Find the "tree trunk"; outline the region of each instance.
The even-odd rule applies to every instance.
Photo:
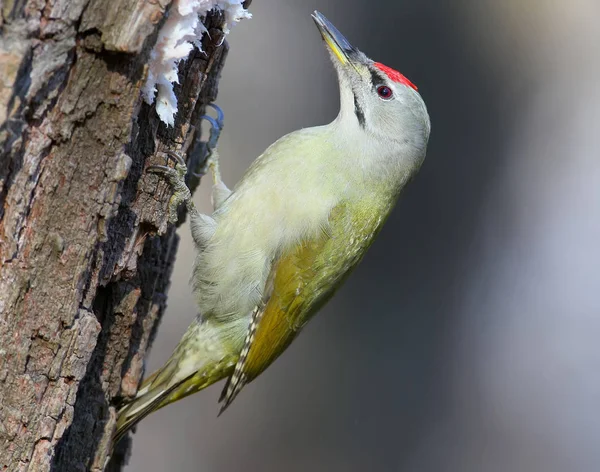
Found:
[[[134,395],[143,372],[143,362],[163,311],[178,240],[173,227],[166,227],[166,205],[171,190],[157,176],[144,173],[146,165],[166,162],[157,151],[180,149],[205,105],[216,98],[218,77],[228,48],[222,40],[223,15],[212,11],[204,22],[210,33],[204,36],[204,53],[195,50],[187,61],[180,63],[178,94],[179,109],[174,127],[167,128],[158,118],[153,107],[141,102],[140,94],[147,72],[146,63],[169,4],[169,0],[55,0],[49,3],[30,0],[6,0],[0,6],[0,343],[0,469],[10,471],[39,471],[103,470],[116,420],[115,406],[120,398]],[[109,469],[119,471],[128,447],[125,443],[113,457]]]

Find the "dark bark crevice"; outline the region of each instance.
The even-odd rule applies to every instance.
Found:
[[[1,22],[0,67],[6,72],[0,98],[0,470],[102,471],[108,454],[119,400],[134,395],[143,373],[143,364],[163,312],[178,240],[174,229],[166,224],[167,186],[160,179],[143,171],[150,163],[164,162],[159,151],[179,149],[206,105],[216,98],[219,75],[227,53],[227,42],[221,44],[223,15],[211,11],[205,22],[210,34],[204,36],[204,53],[196,52],[180,65],[180,85],[176,87],[179,110],[174,127],[167,127],[158,120],[153,106],[141,102],[140,93],[146,74],[145,64],[164,16],[165,4],[122,0],[72,0],[66,10],[70,16],[62,21],[22,0],[3,5]],[[120,471],[128,451],[127,439],[116,449],[107,470]],[[146,21],[133,21],[141,15]]]

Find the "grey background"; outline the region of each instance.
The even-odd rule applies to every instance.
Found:
[[[134,437],[133,455],[127,471],[354,471],[551,472],[600,470],[600,132],[600,3],[596,0],[549,1],[495,0],[298,1],[256,0],[251,7],[254,18],[235,27],[230,36],[231,50],[221,82],[219,101],[227,116],[220,147],[224,179],[232,186],[252,160],[280,136],[295,129],[331,121],[337,113],[338,97],[336,79],[309,13],[317,7],[366,54],[403,72],[418,85],[430,111],[433,126],[427,161],[366,258],[334,300],[314,319],[283,357],[246,389],[227,412],[217,420],[219,385],[159,411],[141,423]],[[160,367],[197,312],[187,283],[193,258],[188,226],[181,229],[182,241],[169,298],[169,307],[148,362],[148,372]],[[196,204],[208,210],[207,190],[197,193]]]

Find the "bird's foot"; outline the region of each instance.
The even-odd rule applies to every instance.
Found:
[[[178,209],[181,203],[191,204],[191,193],[185,181],[187,173],[187,167],[183,158],[179,153],[172,151],[164,151],[167,156],[175,161],[175,168],[171,167],[159,165],[153,165],[148,167],[147,171],[163,175],[173,190],[173,194],[169,201],[168,207],[169,215],[168,219],[171,224],[176,224],[178,220]]]

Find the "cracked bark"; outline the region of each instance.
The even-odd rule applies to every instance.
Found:
[[[223,15],[212,11],[204,21],[211,35],[204,35],[204,54],[197,52],[180,65],[179,110],[174,128],[167,128],[159,121],[153,108],[141,102],[140,93],[146,74],[146,63],[170,0],[148,2],[141,0],[5,0],[0,6],[0,269],[0,471],[41,471],[102,470],[107,457],[118,398],[134,395],[143,372],[143,362],[162,314],[178,240],[173,227],[167,227],[165,210],[170,190],[157,176],[143,172],[150,163],[165,163],[157,151],[180,148],[205,105],[216,98],[218,77],[227,52],[227,43],[221,44]],[[119,471],[124,462],[128,444],[124,440],[107,468]]]

